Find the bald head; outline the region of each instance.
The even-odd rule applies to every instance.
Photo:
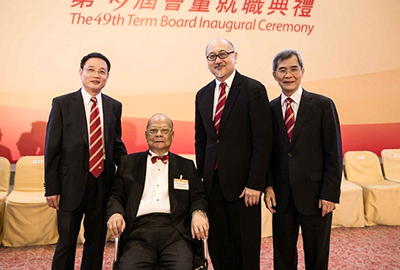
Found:
[[[150,125],[154,122],[159,121],[165,121],[169,123],[169,126],[172,130],[173,128],[173,123],[171,119],[169,117],[162,113],[158,113],[149,118],[149,119],[147,123],[146,129],[148,129]]]
[[[215,43],[222,43],[226,44],[227,48],[229,48],[229,50],[235,50],[233,43],[226,39],[220,38],[218,38],[213,40],[206,46],[205,50],[205,54],[206,56],[208,55],[208,51],[209,47]]]

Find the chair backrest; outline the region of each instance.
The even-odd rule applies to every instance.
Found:
[[[400,149],[383,149],[381,153],[382,163],[386,179],[393,180],[400,180]]]
[[[20,191],[44,191],[44,156],[25,156],[20,158],[16,164],[15,174],[14,181],[14,186],[13,190]]]
[[[383,180],[383,177],[379,159],[375,153],[368,151],[347,151],[344,156],[344,163],[347,179],[352,182],[363,183],[375,183]]]
[[[0,157],[0,192],[8,192],[9,188],[10,178],[10,163],[8,159],[4,157]]]

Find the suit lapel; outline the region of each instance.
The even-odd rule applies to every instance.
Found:
[[[226,125],[227,120],[228,122],[229,115],[233,108],[240,91],[240,86],[242,82],[242,76],[237,70],[231,87],[229,91],[228,97],[226,101],[224,109],[221,116],[220,125],[220,130],[223,130],[223,126]]]
[[[168,176],[169,186],[169,190],[170,206],[171,214],[174,212],[177,207],[178,201],[177,203],[177,199],[174,193],[174,178],[178,177],[179,173],[179,170],[176,161],[176,157],[174,154],[170,153],[169,154],[169,172]]]
[[[87,124],[86,115],[84,107],[83,99],[82,97],[81,90],[78,90],[73,97],[72,102],[72,106],[74,110],[78,124],[79,128],[80,128],[83,139],[86,146],[89,147],[88,131]]]
[[[296,140],[299,135],[301,130],[305,123],[308,117],[310,112],[313,105],[313,102],[312,97],[308,92],[303,89],[303,91],[296,119],[292,137],[291,144],[292,145],[294,144]]]
[[[205,94],[205,98],[203,104],[205,113],[206,113],[204,121],[204,125],[205,125],[207,129],[211,129],[215,131],[213,120],[213,111],[214,95],[216,84],[214,79],[207,87],[207,90]]]
[[[276,115],[279,132],[280,132],[282,137],[283,137],[285,142],[289,145],[289,141],[286,129],[282,112],[281,101],[281,96],[279,96],[274,102],[272,108],[272,109]]]
[[[134,209],[135,213],[133,213],[133,219],[135,218],[137,213],[140,201],[143,194],[145,182],[146,173],[147,161],[148,151],[144,152],[142,152],[137,155],[139,155],[138,159],[137,166],[132,166],[133,184],[132,183],[131,193],[133,194],[132,199],[133,197],[132,204],[132,209]]]
[[[109,138],[108,129],[110,126],[111,116],[113,115],[112,112],[112,108],[111,103],[107,96],[104,95],[104,94],[100,94],[102,95],[103,109],[103,119],[104,123],[103,124],[104,142],[108,142],[108,136]]]

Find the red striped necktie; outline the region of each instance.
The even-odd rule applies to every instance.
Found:
[[[90,114],[90,153],[89,166],[89,170],[93,175],[94,177],[98,178],[103,171],[104,160],[103,145],[102,133],[99,109],[97,105],[97,101],[96,97],[91,97],[92,104]]]
[[[217,104],[214,120],[214,126],[217,133],[219,132],[220,122],[222,113],[225,105],[226,99],[226,93],[225,91],[226,83],[222,82],[224,83],[220,83],[220,93]]]
[[[289,141],[291,140],[293,132],[295,122],[293,108],[292,110],[291,104],[293,101],[290,97],[286,99],[287,104],[286,108],[285,119],[285,124]]]

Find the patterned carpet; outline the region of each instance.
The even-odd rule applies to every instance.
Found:
[[[391,270],[400,269],[400,226],[391,227],[387,226],[373,226],[375,227],[357,228],[336,228],[332,229],[331,247],[329,269],[336,270],[376,270],[380,269]],[[0,247],[0,269],[32,270],[50,269],[52,256],[54,251],[54,245],[41,246],[16,248]],[[262,238],[261,265],[261,270],[273,269],[272,254],[272,237]],[[104,265],[103,269],[107,270],[112,269],[114,243],[107,243],[105,250]],[[299,255],[299,269],[304,269],[304,257],[303,255],[301,238],[300,236],[298,245]],[[82,253],[82,245],[78,245],[76,259],[76,269],[79,269],[80,260]]]

